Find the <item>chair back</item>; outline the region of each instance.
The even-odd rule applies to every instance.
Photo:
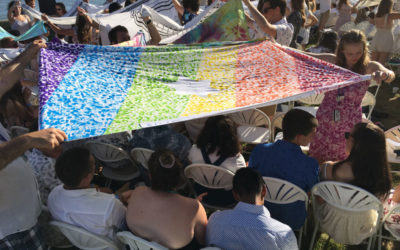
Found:
[[[392,128],[386,131],[385,130],[385,135],[386,139],[390,139],[396,142],[399,142],[400,144],[400,125],[397,126]]]
[[[227,115],[232,119],[233,119],[238,126],[245,125],[250,125],[269,128],[271,123],[269,117],[264,113],[260,110],[256,109],[250,109],[248,110],[242,111],[234,113]]]
[[[49,223],[58,228],[68,239],[73,245],[81,249],[89,249],[87,250],[94,249],[98,250],[107,249],[111,249],[116,250],[120,249],[119,244],[106,237],[97,235],[90,232],[82,228],[66,223],[59,221],[54,221],[54,220]]]
[[[151,156],[154,152],[154,151],[149,149],[143,148],[133,148],[130,153],[133,160],[141,165],[145,168],[148,169],[148,162]]]
[[[122,168],[127,165],[132,165],[132,162],[130,157],[129,154],[122,149],[114,145],[100,142],[91,141],[86,143],[87,148],[89,149],[91,153],[107,167],[114,168]]]
[[[302,98],[298,100],[297,101],[304,104],[313,105],[320,105],[322,102],[324,98],[324,94],[322,93],[320,94],[313,95],[303,98]]]
[[[232,172],[222,167],[208,164],[192,164],[185,168],[184,173],[187,178],[191,178],[197,183],[205,187],[213,189],[220,189],[231,190],[233,185],[232,186],[232,182],[234,175]]]
[[[275,140],[276,134],[276,130],[277,128],[282,129],[282,125],[283,119],[286,113],[282,112],[275,114],[272,120],[271,129],[271,142],[274,142]]]
[[[262,177],[265,183],[267,188],[267,192],[265,198],[265,200],[272,203],[283,204],[289,204],[298,201],[304,201],[306,209],[307,211],[308,198],[307,194],[299,187],[294,184],[284,180],[276,178],[270,177]]]
[[[155,242],[151,242],[137,236],[136,236],[130,232],[126,231],[122,231],[124,232],[118,232],[117,234],[117,238],[123,243],[127,245],[128,245],[131,250],[168,250],[168,248],[166,248]]]
[[[372,194],[361,188],[346,183],[331,181],[325,181],[317,184],[313,187],[311,192],[314,206],[315,202],[315,196],[319,196],[327,203],[332,206],[343,210],[356,212],[367,211],[372,209],[378,211],[380,217],[382,209],[382,205],[380,201]]]

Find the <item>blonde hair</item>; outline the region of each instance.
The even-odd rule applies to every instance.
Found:
[[[349,44],[354,44],[361,43],[363,46],[363,53],[361,57],[351,70],[356,73],[361,74],[365,74],[369,61],[367,42],[366,38],[363,32],[358,30],[351,30],[343,34],[342,38],[340,39],[338,47],[336,53],[336,64],[339,66],[346,68],[347,66],[346,60],[345,56],[343,52],[344,48],[344,45]]]

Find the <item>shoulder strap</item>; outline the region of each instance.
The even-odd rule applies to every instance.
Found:
[[[201,148],[201,152],[203,157],[204,162],[207,164],[211,164],[216,166],[220,166],[227,158],[228,157],[224,157],[220,156],[215,162],[211,162],[211,161],[205,149],[203,148]]]
[[[203,159],[206,164],[212,164],[210,159],[205,149],[203,148],[201,148],[201,152],[203,157]]]

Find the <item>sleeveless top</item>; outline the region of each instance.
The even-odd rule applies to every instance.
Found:
[[[19,31],[20,35],[23,35],[26,31],[30,29],[31,26],[26,17],[25,21],[16,20],[15,18],[14,22],[11,25],[11,29]]]

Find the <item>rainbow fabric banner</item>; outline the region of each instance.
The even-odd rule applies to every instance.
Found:
[[[70,140],[90,137],[170,123],[238,111],[254,107],[260,107],[279,103],[334,89],[361,81],[363,77],[339,67],[280,46],[266,40],[262,41],[222,44],[207,44],[187,46],[183,45],[136,47],[123,47],[59,44],[48,44],[48,49],[41,49],[39,77],[40,97],[40,129],[55,127],[65,131]]]

